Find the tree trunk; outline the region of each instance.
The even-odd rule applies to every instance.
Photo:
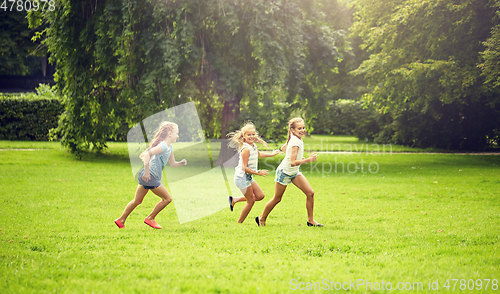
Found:
[[[221,135],[222,140],[220,153],[215,164],[218,166],[232,158],[236,154],[235,150],[231,150],[227,145],[227,139],[226,135],[238,127],[234,125],[238,119],[240,111],[240,104],[241,98],[228,93],[224,102],[223,112],[222,116]]]

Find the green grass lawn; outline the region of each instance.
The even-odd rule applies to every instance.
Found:
[[[301,169],[315,191],[315,219],[325,224],[324,228],[306,227],[305,196],[294,186],[289,187],[282,201],[271,214],[265,227],[257,227],[253,218],[261,213],[274,191],[273,175],[255,178],[266,194],[266,198],[256,204],[244,224],[236,224],[243,205],[238,203],[233,213],[227,208],[207,217],[179,225],[174,202],[158,215],[157,220],[163,230],[153,230],[142,222],[159,199],[151,193],[127,220],[125,229],[119,230],[113,222],[133,197],[136,187],[131,171],[126,143],[110,143],[110,149],[102,154],[84,154],[80,161],[59,146],[58,142],[16,142],[0,141],[0,254],[0,293],[290,293],[313,288],[345,293],[339,285],[355,293],[401,292],[418,293],[500,293],[500,247],[500,156],[437,154],[358,153],[319,154],[317,163],[304,165]],[[311,137],[320,143],[363,144],[347,137]],[[272,171],[282,158],[281,154],[258,164]],[[393,151],[413,151],[408,148],[393,146]],[[397,291],[398,282],[403,287],[416,289]],[[387,286],[392,285],[392,291],[375,290]]]

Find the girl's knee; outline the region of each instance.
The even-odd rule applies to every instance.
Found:
[[[263,194],[259,194],[261,195],[255,195],[255,201],[260,201],[264,199],[265,197],[265,195]]]
[[[313,198],[314,196],[314,192],[315,191],[311,190],[306,192],[306,196],[309,198]]]
[[[172,202],[172,198],[162,198],[162,201],[166,203],[167,205]]]
[[[135,199],[131,201],[131,205],[132,204],[135,206],[137,206],[141,204],[142,203],[142,199]]]
[[[275,194],[274,199],[274,201],[277,203],[281,202],[282,198],[282,194],[281,196],[276,196]]]
[[[249,199],[247,197],[247,205],[253,206],[256,200],[255,198]]]

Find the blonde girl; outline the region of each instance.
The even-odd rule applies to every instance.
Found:
[[[276,205],[280,202],[288,184],[292,183],[300,189],[306,196],[306,206],[308,218],[307,226],[324,226],[313,219],[314,198],[314,192],[306,178],[299,170],[300,165],[307,163],[312,162],[317,160],[317,155],[313,153],[306,159],[303,157],[304,147],[302,139],[306,132],[305,124],[302,118],[294,118],[289,121],[288,140],[282,147],[282,151],[286,152],[286,156],[277,168],[275,179],[275,190],[274,197],[267,203],[261,216],[254,219],[259,226],[265,226],[267,217]]]
[[[246,205],[244,207],[238,220],[238,223],[242,223],[247,217],[255,202],[264,199],[264,193],[258,184],[253,178],[252,175],[266,176],[269,174],[267,170],[258,170],[258,157],[273,157],[281,151],[276,150],[271,153],[263,153],[259,151],[255,143],[255,142],[262,143],[264,146],[269,147],[266,142],[259,137],[254,125],[250,122],[248,122],[238,131],[228,134],[229,140],[229,147],[239,149],[239,161],[238,165],[235,169],[234,181],[236,186],[241,190],[244,196],[234,197],[229,196],[229,203],[231,211],[237,202],[246,201]]]
[[[137,179],[139,183],[136,190],[134,199],[127,204],[121,217],[113,221],[120,229],[125,227],[124,224],[130,213],[141,203],[149,190],[161,198],[160,202],[156,205],[151,213],[144,219],[144,223],[153,228],[158,229],[162,228],[155,220],[156,215],[161,211],[173,200],[167,189],[161,183],[161,177],[163,169],[168,161],[171,167],[177,167],[188,164],[185,158],[177,163],[174,156],[173,149],[171,144],[177,141],[179,130],[177,124],[170,122],[162,122],[154,134],[154,138],[147,149],[140,156],[144,164],[144,168],[139,171]]]

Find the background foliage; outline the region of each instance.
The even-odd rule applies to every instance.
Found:
[[[28,29],[28,22],[25,11],[18,11],[15,7],[13,11],[3,11],[0,21],[0,75],[31,75],[37,72],[41,72],[42,68],[40,61],[34,57],[36,54],[36,49],[40,42],[33,43],[31,39],[37,31]]]
[[[351,30],[363,39],[363,47],[371,54],[354,73],[365,77],[370,91],[362,97],[368,106],[388,115],[392,119],[382,127],[378,136],[380,141],[423,147],[437,147],[453,149],[479,149],[487,147],[492,139],[498,140],[500,121],[499,91],[491,88],[488,84],[495,82],[494,56],[492,42],[497,37],[494,29],[491,35],[493,25],[498,23],[498,18],[493,7],[498,7],[498,1],[469,0],[388,1],[357,0],[353,3],[356,8],[355,21]],[[479,65],[485,60],[482,72]]]
[[[304,98],[300,93],[320,90],[304,90],[308,80],[318,69],[325,74],[317,87],[324,88],[329,77],[336,72],[336,66],[347,46],[340,21],[336,20],[337,1],[216,1],[118,1],[59,1],[55,12],[30,13],[31,27],[47,24],[42,39],[57,66],[56,79],[60,93],[67,97],[64,101],[65,110],[56,133],[63,143],[75,153],[87,148],[99,150],[105,149],[107,138],[116,139],[121,127],[131,125],[160,110],[193,100],[197,102],[205,131],[209,137],[222,137],[249,117],[272,138],[283,134],[292,109],[298,108],[309,109],[315,100],[326,100],[325,96]]]
[[[310,133],[352,134],[381,143],[395,143],[421,147],[435,147],[451,149],[482,149],[498,145],[500,125],[500,49],[499,0],[410,0],[376,1],[372,0],[338,1],[314,0],[271,1],[213,0],[208,1],[180,0],[167,1],[59,0],[54,11],[30,12],[29,21],[32,31],[22,30],[23,18],[3,19],[2,25],[18,22],[19,36],[35,34],[55,64],[58,92],[63,98],[64,112],[52,136],[77,153],[88,148],[103,150],[108,140],[121,140],[130,126],[158,111],[189,101],[195,101],[207,138],[221,138],[247,120],[252,120],[266,140],[278,140],[286,134],[286,121],[292,116],[305,117]],[[32,45],[18,43],[21,52],[33,50]],[[15,33],[3,39],[7,49]]]

